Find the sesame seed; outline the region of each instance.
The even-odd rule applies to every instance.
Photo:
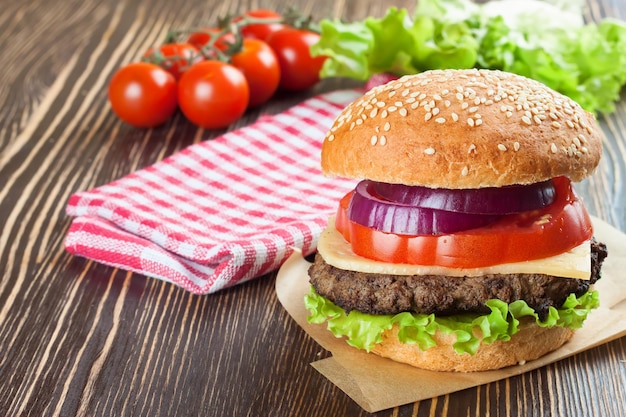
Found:
[[[512,112],[511,111],[507,111],[506,113],[506,117],[509,118],[512,116]]]
[[[334,135],[332,134],[330,134],[327,138],[328,141],[330,142],[334,140]]]
[[[387,140],[386,136],[382,135],[380,138],[380,140],[379,144],[382,146],[386,145],[387,141]]]
[[[391,92],[390,90],[389,97],[393,97],[396,93],[396,90],[392,90]]]
[[[555,154],[558,150],[556,145],[553,143],[552,143],[550,148],[551,152]]]
[[[523,120],[521,121],[527,125],[531,125],[532,123],[529,117],[525,116],[522,116],[521,120]]]
[[[582,146],[580,150],[583,154],[589,153],[588,152],[588,148],[584,146]]]
[[[407,108],[402,108],[399,110],[399,114],[404,117],[405,116],[407,116],[408,112],[406,109]]]
[[[573,143],[577,146],[581,146],[581,142],[579,138],[578,137],[574,137],[573,139]]]
[[[435,149],[431,147],[424,149],[424,153],[428,155],[432,155],[435,154]]]
[[[410,92],[410,90],[406,89],[404,89],[401,94],[402,97],[406,97]]]
[[[349,128],[349,130],[353,130],[355,126],[355,122],[352,122]]]
[[[428,121],[432,118],[432,114],[431,112],[427,112],[425,115],[424,119],[426,120],[424,121]]]
[[[432,109],[432,113],[434,116],[438,115],[440,111],[439,108],[436,107]]]
[[[566,120],[566,124],[571,128],[574,128],[574,125],[572,121],[570,120]]]
[[[541,124],[542,121],[541,120],[538,116],[533,116],[533,121],[537,124]]]
[[[381,101],[378,101],[376,104],[377,107],[381,108],[386,106],[386,103]]]
[[[520,148],[520,143],[518,142],[514,142],[514,147],[513,145],[514,151],[516,151],[517,152]]]
[[[467,121],[468,125],[473,127],[475,124],[474,119],[470,118],[468,118]]]
[[[378,110],[379,109],[375,108],[370,112],[369,116],[372,118],[373,118],[377,115],[378,111]]]
[[[395,106],[389,106],[387,109],[387,110],[389,113],[393,112],[397,110],[397,107]]]
[[[396,101],[394,104],[396,105],[394,106],[401,107],[403,106],[403,102],[401,101]]]
[[[452,120],[455,122],[459,120],[457,119],[459,119],[457,114],[455,113],[451,113]]]
[[[378,140],[378,137],[376,135],[372,135],[370,140],[371,144],[372,145],[376,145]]]
[[[468,110],[469,113],[476,113],[474,112],[478,111],[478,107],[476,106],[472,106],[474,107],[470,107]]]
[[[381,114],[381,118],[385,118],[389,115],[388,114],[387,110],[383,110]]]
[[[478,119],[475,121],[475,125],[478,126],[482,125],[483,122],[482,119],[478,118],[480,119]]]
[[[383,127],[384,132],[385,131],[389,131],[390,129],[390,123],[388,122],[386,122]]]
[[[463,101],[464,99],[464,97],[462,93],[458,93],[457,92],[456,97],[459,101]]]
[[[582,143],[586,143],[586,139],[584,135],[580,134],[579,133],[578,138],[581,142]]]
[[[463,176],[467,176],[469,172],[469,168],[466,166],[464,166],[461,172],[462,177]]]
[[[442,98],[439,94],[434,94],[433,97],[434,99],[439,101],[443,99]]]
[[[463,102],[461,106],[461,108],[465,110],[466,109],[469,107],[469,103],[465,102]]]
[[[442,117],[440,117],[435,119],[436,122],[442,124],[446,122],[446,119]]]
[[[507,147],[503,144],[498,144],[497,146],[499,150],[505,152],[503,151],[507,151]]]
[[[413,103],[412,103],[410,107],[414,110],[418,108],[420,104],[419,102],[415,102]]]
[[[561,124],[559,122],[555,121],[554,121],[551,123],[552,127],[557,128],[557,129],[561,127]]]
[[[450,107],[451,103],[450,100],[446,100],[444,101],[444,105],[446,108]]]
[[[418,99],[421,100],[425,99],[427,95],[424,93],[423,93],[419,95]]]
[[[406,99],[405,102],[406,103],[408,104],[413,103],[416,101],[416,98],[412,97],[410,97]]]
[[[470,145],[468,149],[468,154],[473,152],[476,153],[476,148],[475,144],[470,144]]]

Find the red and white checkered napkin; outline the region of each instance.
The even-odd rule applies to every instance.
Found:
[[[91,191],[76,193],[70,197],[66,210],[74,218],[66,237],[66,249],[73,254],[170,282],[198,294],[211,293],[275,270],[297,247],[307,254],[315,248],[318,236],[341,196],[354,185],[353,180],[324,178],[320,169],[320,147],[326,132],[342,108],[362,94],[355,90],[342,90],[312,98],[275,116],[264,116],[253,124],[211,140],[191,146],[161,162]]]

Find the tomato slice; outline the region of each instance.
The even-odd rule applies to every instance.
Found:
[[[340,202],[335,225],[337,229],[351,245],[352,249],[357,255],[376,260],[391,263],[405,263],[429,266],[434,265],[455,268],[474,268],[521,261],[545,258],[563,253],[581,244],[592,237],[593,231],[591,220],[582,202],[575,193],[569,180],[563,176],[554,179],[556,198],[554,202],[548,206],[538,210],[509,215],[487,226],[452,234],[436,235],[401,235],[377,231],[348,220],[347,211],[353,192],[348,193]]]

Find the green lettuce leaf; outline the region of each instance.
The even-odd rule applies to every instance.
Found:
[[[405,9],[390,7],[382,18],[369,17],[361,21],[347,23],[337,20],[321,20],[321,40],[310,48],[313,55],[324,55],[328,57],[321,71],[321,77],[348,77],[364,81],[381,72],[403,75],[431,69],[457,68],[485,68],[509,71],[535,79],[568,96],[590,111],[608,113],[613,112],[621,90],[626,82],[626,23],[613,19],[585,25],[582,18],[582,1],[549,3],[545,1],[531,0],[520,2],[496,0],[479,5],[469,0],[420,0],[412,14]]]
[[[418,345],[420,349],[425,350],[436,345],[433,336],[436,331],[456,335],[456,341],[453,346],[456,352],[474,354],[482,341],[488,344],[498,340],[507,341],[519,331],[519,320],[525,317],[534,318],[538,325],[544,327],[560,326],[575,329],[580,328],[590,311],[599,306],[599,295],[597,291],[590,291],[578,297],[571,293],[559,310],[551,306],[546,320],[541,321],[534,310],[521,300],[508,304],[499,300],[490,300],[485,303],[492,312],[484,315],[464,314],[441,317],[431,315],[405,312],[394,315],[370,315],[354,310],[347,315],[344,310],[320,295],[311,287],[310,291],[305,297],[305,306],[309,311],[308,322],[318,324],[327,323],[327,328],[337,337],[345,337],[348,344],[354,347],[368,351],[381,342],[383,332],[392,328],[395,323],[399,326],[398,337],[402,343]]]
[[[406,9],[391,7],[383,18],[368,17],[364,21],[347,23],[337,20],[321,20],[320,25],[321,37],[319,42],[311,47],[311,54],[328,56],[321,71],[321,77],[333,77],[338,76],[364,80],[377,73],[388,72],[396,74],[406,74],[419,72],[427,69],[456,67],[461,68],[470,68],[474,65],[478,51],[478,43],[467,24],[460,22],[449,24],[425,15],[413,20]]]

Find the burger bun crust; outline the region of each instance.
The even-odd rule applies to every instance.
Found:
[[[374,88],[344,109],[328,132],[322,146],[322,170],[326,175],[437,188],[476,188],[535,183],[559,176],[567,176],[573,181],[579,181],[592,174],[599,162],[602,151],[601,131],[593,116],[567,97],[534,80],[501,71],[474,70],[437,70],[406,76]]]
[[[423,351],[415,344],[404,344],[398,340],[398,329],[396,325],[383,334],[383,341],[375,346],[371,352],[378,355],[419,368],[436,371],[474,372],[500,369],[506,367],[520,364],[537,359],[557,349],[570,340],[574,333],[573,329],[561,327],[544,328],[539,326],[534,322],[529,321],[521,324],[519,332],[512,336],[509,341],[496,341],[489,344],[481,343],[476,353],[472,355],[466,353],[460,354],[455,351],[452,346],[456,339],[454,335],[443,334],[439,332],[435,333],[434,338],[437,345]]]

